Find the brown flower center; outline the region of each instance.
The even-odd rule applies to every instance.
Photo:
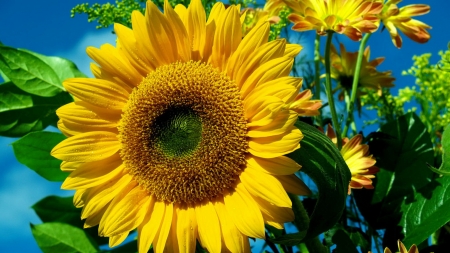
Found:
[[[213,198],[223,193],[225,189],[232,188],[239,174],[246,164],[245,157],[248,148],[246,120],[244,116],[243,104],[237,85],[224,74],[217,71],[209,64],[191,61],[184,63],[179,62],[163,66],[148,75],[139,86],[134,89],[124,110],[119,127],[119,138],[122,144],[121,156],[130,173],[137,181],[160,201],[181,202],[191,203]]]

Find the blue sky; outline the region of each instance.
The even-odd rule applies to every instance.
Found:
[[[79,15],[74,18],[70,18],[70,9],[77,4],[84,2],[96,2],[103,3],[108,1],[65,0],[63,1],[49,0],[33,1],[29,0],[21,1],[12,1],[0,0],[0,40],[3,44],[14,47],[28,49],[44,55],[65,57],[75,62],[80,69],[85,73],[92,76],[89,72],[89,66],[90,60],[84,51],[87,46],[99,46],[104,43],[114,43],[115,38],[110,29],[95,30],[96,23],[87,23],[87,16]],[[0,169],[0,217],[0,252],[40,252],[31,234],[29,223],[41,223],[30,207],[42,198],[50,194],[69,196],[70,192],[59,190],[60,184],[48,182],[15,160],[10,143],[15,140],[11,138],[0,137],[0,161],[2,165]],[[369,42],[372,58],[386,56],[385,62],[380,66],[379,70],[392,70],[396,80],[397,87],[392,90],[396,95],[398,88],[414,84],[414,79],[410,77],[401,77],[401,71],[409,68],[412,64],[412,56],[429,52],[433,52],[432,63],[438,60],[437,54],[438,50],[445,50],[450,39],[448,31],[447,12],[450,6],[450,2],[437,0],[404,0],[399,6],[415,3],[425,3],[431,5],[431,13],[418,18],[433,27],[431,31],[431,40],[426,44],[422,45],[411,41],[406,36],[402,36],[404,43],[401,50],[394,47],[391,42],[387,31],[379,32],[372,36]],[[302,39],[304,49],[302,53],[312,55],[312,41],[315,35],[310,33]],[[356,51],[359,44],[340,36],[340,41],[344,42],[349,51]]]

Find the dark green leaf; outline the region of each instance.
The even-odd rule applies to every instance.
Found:
[[[65,90],[63,89],[62,83],[55,71],[48,64],[29,52],[1,45],[0,46],[0,68],[5,75],[16,85],[21,89],[32,94],[45,97],[51,97]]]
[[[67,92],[62,92],[55,96],[54,97],[46,98],[27,93],[16,87],[13,83],[10,82],[0,85],[0,135],[11,137],[20,137],[30,132],[43,130],[50,125],[55,125],[58,119],[55,112],[59,107],[74,100],[72,98]]]
[[[40,219],[44,222],[58,222],[70,224],[72,225],[80,223],[80,209],[77,209],[73,204],[72,197],[67,197],[49,196],[34,204],[32,207]]]
[[[403,213],[400,224],[403,228],[403,233],[405,237],[402,241],[408,247],[414,244],[418,245],[429,237],[433,233],[448,222],[450,221],[450,190],[450,176],[444,176],[436,179],[423,188],[416,194],[413,203],[405,200],[402,204],[401,210]]]
[[[430,166],[429,166],[431,170],[437,173],[444,175],[450,175],[450,125],[448,125],[444,131],[442,137],[442,153],[443,151],[442,158],[442,163],[439,169],[435,169],[434,167]]]
[[[351,176],[349,169],[342,157],[339,151],[329,138],[321,132],[308,124],[299,121],[295,124],[302,132],[304,136],[303,140],[300,142],[301,148],[288,155],[302,166],[302,171],[312,178],[318,187],[319,194],[316,206],[311,216],[308,233],[306,238],[312,238],[329,229],[338,221],[345,207],[345,203],[347,196],[347,191]]]
[[[56,223],[46,223],[38,225],[30,224],[32,231],[32,233],[37,243],[41,250],[45,253],[58,253],[62,252],[69,253],[71,252],[76,253],[82,253],[99,252],[98,247],[92,239],[83,230],[64,223]]]
[[[61,171],[60,168],[61,161],[51,156],[50,153],[54,146],[66,138],[65,136],[59,133],[51,132],[33,132],[12,143],[14,153],[18,161],[31,169],[49,181],[62,181],[67,177],[68,173]]]
[[[40,219],[44,222],[59,222],[68,224],[74,226],[78,228],[83,228],[84,223],[81,219],[81,209],[79,209],[74,206],[72,201],[73,197],[67,197],[49,196],[34,204],[32,207]],[[108,237],[98,237],[98,226],[88,228],[83,230],[90,235],[93,240],[95,240],[98,245],[102,245],[108,243]]]
[[[332,242],[337,245],[336,246],[334,253],[358,253],[358,251],[356,247],[347,233],[342,229],[338,229],[334,234],[332,237]]]
[[[304,231],[296,233],[282,235],[274,239],[267,239],[274,243],[279,244],[290,246],[295,246],[301,243],[305,237],[307,233],[307,231]]]

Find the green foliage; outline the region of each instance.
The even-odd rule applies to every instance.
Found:
[[[11,82],[0,85],[0,136],[19,137],[24,135],[33,131],[39,131],[45,129],[47,126],[52,125],[56,126],[58,120],[55,111],[61,106],[74,100],[72,98],[67,92],[61,92],[52,97],[43,97],[31,94],[18,88],[18,87]]]
[[[302,132],[305,135],[301,142],[301,148],[288,155],[290,157],[302,165],[302,171],[312,178],[316,184],[319,191],[317,203],[311,216],[308,232],[306,239],[312,238],[333,227],[335,223],[339,220],[345,207],[345,202],[347,195],[348,186],[351,177],[349,169],[336,146],[332,143],[330,139],[321,132],[308,124],[299,121],[295,124]],[[333,209],[333,212],[328,211]]]
[[[291,12],[289,8],[285,7],[283,7],[278,14],[278,16],[280,19],[277,23],[273,24],[271,24],[271,29],[269,35],[269,39],[270,41],[279,38],[280,35],[282,31],[289,23],[288,16]]]
[[[429,186],[434,174],[427,167],[427,163],[433,163],[433,147],[429,135],[425,126],[417,116],[411,112],[382,126],[380,133],[377,133],[370,138],[369,146],[371,153],[377,158],[377,165],[381,170],[376,176],[375,190],[369,192],[365,191],[354,191],[358,206],[365,218],[373,229],[386,229],[386,233],[391,235],[384,238],[387,245],[394,248],[397,239],[401,238],[402,229],[399,225],[402,218],[402,210],[404,206],[415,201],[417,197],[421,194],[425,196],[429,195],[430,191],[421,191],[421,189]],[[427,237],[431,234],[424,234],[423,236]],[[422,223],[416,226],[425,226]],[[420,240],[414,243],[420,243]]]
[[[429,60],[432,54],[423,54],[422,56],[413,56],[414,66],[401,74],[405,75],[409,75],[416,78],[416,85],[411,88],[407,87],[399,90],[399,95],[397,99],[403,102],[414,101],[419,104],[419,116],[426,126],[430,134],[434,145],[438,145],[440,142],[440,136],[445,126],[450,124],[450,98],[450,72],[444,71],[439,67],[439,64],[431,64]],[[450,50],[443,52],[439,52],[443,62],[450,57]]]
[[[135,9],[143,13],[145,12],[145,4],[146,0],[122,0],[124,1],[115,0],[116,5],[109,3],[104,4],[100,4],[96,3],[91,6],[87,3],[80,4],[75,6],[71,11],[71,17],[73,17],[77,14],[82,14],[84,13],[88,15],[88,23],[97,20],[98,24],[96,27],[97,29],[102,28],[106,28],[114,23],[118,23],[126,26],[131,27],[131,14]]]
[[[50,153],[54,146],[66,138],[65,136],[59,133],[49,132],[33,132],[12,143],[14,153],[18,161],[33,170],[41,176],[50,181],[62,182],[67,177],[68,173],[61,171],[60,168],[61,161],[51,156]]]
[[[94,241],[81,229],[67,224],[55,222],[51,222],[38,225],[30,225],[34,237],[41,250],[45,253],[71,252],[76,253],[94,253],[99,251],[98,247]]]

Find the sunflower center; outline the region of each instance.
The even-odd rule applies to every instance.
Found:
[[[119,127],[119,138],[122,144],[121,156],[128,171],[141,186],[160,201],[195,203],[206,199],[210,200],[222,194],[228,189],[233,188],[246,163],[245,156],[248,150],[247,131],[247,121],[244,114],[243,103],[238,86],[224,74],[219,72],[209,64],[191,61],[184,63],[179,62],[163,66],[150,73],[132,93],[124,109]]]
[[[202,128],[201,118],[189,107],[184,108],[182,107],[179,108],[173,107],[166,110],[163,114],[156,118],[152,128],[154,129],[153,134],[150,138],[154,140],[158,144],[156,144],[166,156],[175,157],[182,157],[193,153],[199,145],[201,140]]]

